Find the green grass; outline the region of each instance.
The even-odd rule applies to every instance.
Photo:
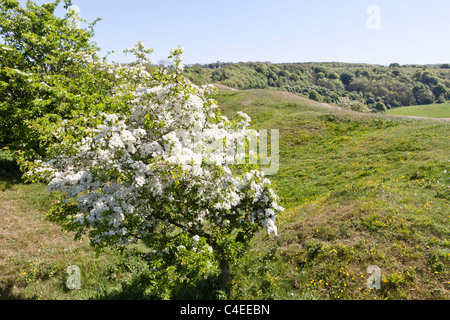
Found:
[[[383,115],[366,115],[340,110],[322,108],[316,104],[279,91],[251,90],[219,92],[216,96],[223,113],[231,118],[237,111],[244,111],[252,117],[252,128],[280,129],[280,171],[270,179],[286,210],[278,219],[278,237],[268,236],[263,230],[254,238],[248,253],[232,264],[233,283],[230,296],[221,291],[215,275],[197,282],[186,283],[172,292],[172,298],[211,299],[449,299],[450,261],[450,136],[449,123],[430,120],[415,120]],[[5,298],[36,299],[147,299],[155,297],[145,292],[149,272],[144,261],[145,249],[138,246],[122,252],[106,251],[96,255],[85,240],[78,242],[72,241],[72,235],[64,233],[42,218],[55,199],[46,194],[44,185],[23,184],[14,172],[15,163],[7,154],[0,163],[0,208],[7,208],[2,212],[0,248],[10,248],[0,251],[0,297]],[[65,289],[66,269],[71,264],[79,265],[82,271],[82,289],[73,291]],[[366,284],[369,275],[365,272],[370,264],[381,268],[381,290],[369,290]]]
[[[302,102],[283,102],[276,99],[276,94],[254,90],[230,93],[220,93],[217,98],[225,114],[231,116],[238,108],[252,116],[254,128],[271,128],[280,130],[280,171],[271,179],[287,210],[278,220],[280,230],[278,238],[269,238],[264,235],[254,243],[263,255],[276,247],[270,278],[278,281],[273,290],[273,297],[285,299],[289,297],[327,299],[448,299],[450,255],[450,157],[450,137],[449,124],[432,121],[402,119],[379,115],[375,116],[311,107]],[[368,290],[366,269],[371,264],[379,265],[382,275],[382,290]]]
[[[396,108],[387,111],[387,115],[393,115],[416,116],[420,117],[443,118],[450,118],[450,103],[445,103],[441,104],[435,104],[415,106]]]

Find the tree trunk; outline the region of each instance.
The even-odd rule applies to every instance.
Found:
[[[221,269],[222,281],[224,285],[224,286],[228,287],[229,284],[231,280],[230,267],[230,266],[229,262],[227,258],[222,256],[221,263]]]
[[[225,250],[220,246],[215,243],[212,244],[214,250],[215,250],[217,260],[218,260],[221,271],[222,285],[226,292],[228,293],[230,292],[231,282],[230,262],[229,257],[226,253],[226,250]]]

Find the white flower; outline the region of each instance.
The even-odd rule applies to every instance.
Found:
[[[146,130],[139,128],[137,130],[136,128],[133,132],[134,137],[139,138],[145,136],[147,134]]]
[[[277,228],[273,219],[265,219],[263,222],[263,224],[267,230],[267,231],[269,235],[273,233],[277,236]]]
[[[102,115],[106,118],[105,119],[104,123],[106,124],[110,122],[116,122],[118,120],[118,116],[115,114],[104,114]]]
[[[126,143],[132,143],[136,141],[136,139],[132,132],[131,132],[127,130],[123,130],[121,134],[122,141]]]
[[[194,239],[197,243],[199,241],[199,237],[200,236],[197,235],[193,236],[193,241]]]
[[[135,186],[138,188],[143,187],[145,185],[146,181],[145,177],[143,176],[138,176],[135,180]]]
[[[112,149],[119,148],[124,148],[125,146],[121,138],[118,134],[113,134],[109,141],[109,145]]]

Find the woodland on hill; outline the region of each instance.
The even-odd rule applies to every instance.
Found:
[[[186,68],[186,76],[196,84],[219,83],[238,89],[252,89],[277,88],[302,95],[317,101],[332,103],[358,111],[385,111],[391,108],[415,105],[425,105],[435,103],[443,103],[450,98],[450,64],[434,65],[401,65],[397,63],[393,63],[387,66],[364,64],[340,63],[287,63],[273,64],[269,62],[261,62],[231,63],[217,62],[203,65],[197,64],[191,65]]]

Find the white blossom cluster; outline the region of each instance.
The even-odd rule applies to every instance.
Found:
[[[82,141],[75,146],[76,151],[68,154],[63,154],[45,162],[37,162],[33,173],[46,177],[49,191],[58,191],[64,194],[66,206],[76,204],[76,212],[65,213],[74,226],[88,230],[94,243],[112,243],[127,244],[139,238],[154,237],[177,229],[190,234],[203,236],[215,228],[241,227],[258,224],[264,226],[269,233],[277,234],[276,215],[284,209],[278,205],[276,196],[264,174],[255,169],[241,169],[237,175],[236,159],[245,159],[245,148],[238,148],[232,141],[244,141],[249,133],[247,129],[251,118],[240,112],[235,120],[230,120],[220,114],[215,103],[204,96],[209,87],[199,87],[186,82],[182,84],[169,84],[137,90],[129,115],[104,114],[102,125],[88,131]],[[216,148],[217,141],[230,143],[227,148]]]

